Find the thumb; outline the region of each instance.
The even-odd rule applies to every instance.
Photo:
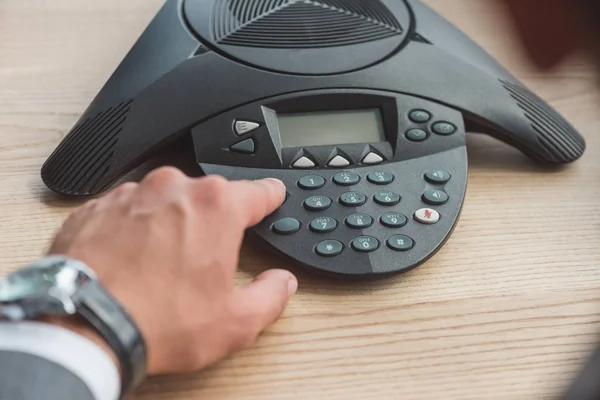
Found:
[[[277,321],[285,309],[290,298],[294,295],[297,290],[298,284],[296,277],[288,271],[282,270],[270,270],[261,274],[251,283],[244,287],[240,288],[237,292],[234,300],[237,311],[242,319],[251,323],[253,333],[257,335],[270,325]]]

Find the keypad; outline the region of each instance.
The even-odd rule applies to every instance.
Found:
[[[449,197],[444,191],[438,190],[427,190],[422,197],[423,201],[431,205],[442,205],[448,203]]]
[[[387,244],[390,249],[397,251],[402,251],[402,252],[411,250],[415,244],[413,239],[405,235],[394,235],[387,240]]]
[[[391,183],[394,181],[394,177],[395,176],[390,173],[386,172],[382,172],[376,171],[378,172],[373,172],[368,175],[367,178],[369,182],[380,185],[386,185]]]
[[[351,172],[340,172],[333,177],[333,182],[338,185],[343,186],[350,186],[358,184],[360,181],[360,177],[358,174]]]
[[[370,215],[362,213],[356,213],[351,215],[346,218],[346,225],[353,229],[362,229],[370,227],[373,223],[373,219]]]
[[[404,214],[395,212],[389,212],[382,215],[380,219],[381,224],[387,227],[392,228],[400,228],[406,226],[408,222],[408,218]]]
[[[307,175],[309,176],[302,177],[298,182],[298,186],[303,189],[308,190],[315,190],[320,188],[324,186],[325,184],[325,180],[323,177],[316,175]]]
[[[301,224],[297,219],[293,218],[282,218],[274,223],[272,227],[272,231],[280,235],[290,235],[299,231],[301,226]]]
[[[336,240],[326,240],[321,242],[316,246],[315,251],[318,255],[325,257],[333,257],[338,255],[342,253],[344,246],[342,243]]]
[[[337,219],[327,215],[321,215],[307,222],[309,231],[318,234],[333,234],[332,238],[315,243],[314,253],[323,257],[334,257],[340,255],[345,249],[344,243],[335,237],[335,233],[341,227],[359,232],[348,245],[351,249],[360,253],[369,253],[384,250],[398,252],[409,252],[415,247],[415,241],[405,234],[397,233],[393,230],[404,228],[410,223],[409,217],[397,210],[385,211],[385,207],[396,207],[402,200],[401,194],[387,188],[372,186],[364,192],[348,191],[339,196],[336,214],[344,207],[356,208],[371,202],[376,205],[375,214],[362,212],[348,213],[345,217]],[[311,174],[301,177],[297,183],[298,187],[305,190],[318,190],[329,185],[347,187],[359,184],[362,178],[357,172],[341,171],[334,175],[330,182],[321,175]],[[332,198],[318,193],[305,199],[303,207],[310,211],[325,211],[334,206]],[[281,235],[291,235],[301,230],[302,223],[294,218],[283,218],[271,226],[274,233]],[[441,205],[449,201],[449,197],[443,190],[431,189],[423,192],[422,201],[432,205]],[[436,224],[441,216],[437,211],[429,208],[422,208],[413,214],[415,221],[424,224]],[[366,175],[367,181],[378,186],[391,185],[395,180],[394,174],[382,171],[375,171]],[[427,171],[422,178],[431,184],[443,184],[451,179],[450,173],[440,169]],[[367,230],[377,223],[382,227],[389,228],[389,234],[379,237],[367,235],[360,235],[360,230]]]
[[[379,204],[385,206],[394,206],[398,204],[401,200],[401,199],[400,195],[390,191],[378,191],[374,196],[374,201]]]
[[[332,204],[332,200],[325,196],[311,196],[304,201],[304,206],[307,210],[312,211],[323,211],[329,208]]]
[[[328,233],[334,231],[337,227],[337,222],[335,219],[328,217],[320,217],[313,220],[310,224],[310,228],[313,232],[320,233]]]
[[[361,236],[352,241],[352,247],[353,249],[359,252],[365,253],[369,253],[377,250],[380,246],[380,242],[375,238],[371,236]]]
[[[349,207],[356,207],[364,205],[367,201],[367,197],[364,194],[356,192],[348,192],[341,195],[339,200],[342,205]]]

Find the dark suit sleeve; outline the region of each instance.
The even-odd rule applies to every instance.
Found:
[[[0,350],[0,400],[95,400],[91,391],[80,378],[62,366],[34,355]]]
[[[562,400],[600,400],[600,346],[597,349],[589,359],[582,370],[564,396]]]

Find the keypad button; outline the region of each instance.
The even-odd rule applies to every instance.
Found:
[[[391,183],[394,181],[394,177],[391,173],[385,172],[371,172],[367,177],[368,181],[372,183],[380,185],[386,185]]]
[[[253,131],[259,128],[260,124],[255,122],[249,121],[237,120],[239,121],[235,121],[234,128],[235,133],[239,136],[244,135]]]
[[[235,144],[230,147],[230,151],[242,154],[254,154],[256,148],[254,139],[247,139],[245,140]]]
[[[407,130],[406,136],[408,140],[415,142],[421,142],[427,139],[427,132],[421,129],[412,129],[408,131]]]
[[[299,231],[301,226],[300,222],[293,218],[282,218],[274,223],[272,227],[273,232],[282,235],[290,235]]]
[[[383,162],[384,161],[383,157],[376,153],[372,152],[371,152],[365,156],[361,162],[362,164],[371,165],[379,164]]]
[[[367,198],[364,194],[356,192],[348,192],[340,195],[340,203],[345,206],[350,207],[356,207],[361,206],[365,204],[367,200]]]
[[[325,196],[311,196],[304,201],[304,206],[307,210],[312,211],[322,211],[327,209],[332,205],[332,200]]]
[[[333,257],[338,255],[342,253],[344,247],[342,243],[336,240],[326,240],[321,242],[316,246],[315,250],[318,255],[325,257]]]
[[[440,190],[427,190],[422,197],[423,201],[431,205],[442,205],[447,203],[450,197],[444,192]]]
[[[381,224],[387,227],[392,228],[400,228],[406,226],[408,222],[408,218],[404,214],[395,212],[390,212],[381,216],[380,220]]]
[[[419,222],[425,224],[436,224],[440,219],[440,214],[435,210],[428,208],[424,208],[419,210],[415,213],[414,218]]]
[[[402,252],[411,250],[414,246],[414,240],[408,236],[402,235],[394,235],[388,239],[387,244],[390,249],[397,251],[402,251]]]
[[[362,236],[355,239],[352,243],[352,248],[359,252],[367,253],[375,251],[379,248],[380,242],[375,238],[371,236]]]
[[[450,123],[446,122],[438,122],[433,125],[433,130],[436,134],[440,135],[447,136],[454,134],[457,130],[456,126]]]
[[[333,182],[339,185],[344,186],[351,186],[359,183],[361,177],[357,174],[352,172],[340,172],[333,177]]]
[[[318,189],[324,186],[325,184],[325,180],[323,177],[316,175],[310,175],[308,176],[302,177],[298,182],[298,186],[303,189],[308,190],[313,190]]]
[[[339,168],[346,167],[350,165],[350,161],[345,158],[341,156],[337,155],[330,162],[329,160],[328,166],[334,168]]]
[[[351,215],[346,218],[346,225],[351,228],[356,229],[362,229],[370,227],[373,223],[373,218],[367,214],[361,213],[356,213]]]
[[[428,122],[431,118],[431,114],[428,112],[424,110],[414,110],[410,112],[409,117],[412,122],[419,123],[423,123]]]
[[[303,156],[293,163],[293,167],[299,169],[307,169],[314,168],[316,165],[312,160],[305,156]]]
[[[443,170],[430,170],[432,171],[428,171],[425,175],[425,179],[431,183],[436,184],[442,184],[446,183],[451,180],[451,175],[447,172]]]
[[[313,220],[310,224],[310,228],[313,232],[320,233],[326,233],[334,231],[337,227],[337,222],[335,219],[328,217],[321,217]]]
[[[381,205],[388,206],[393,206],[398,204],[401,200],[401,196],[393,192],[387,191],[378,191],[374,196],[374,201],[379,204]]]

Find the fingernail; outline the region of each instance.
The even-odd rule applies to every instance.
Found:
[[[294,295],[297,291],[298,287],[298,282],[296,278],[292,276],[291,276],[288,282],[288,293],[290,297]]]

